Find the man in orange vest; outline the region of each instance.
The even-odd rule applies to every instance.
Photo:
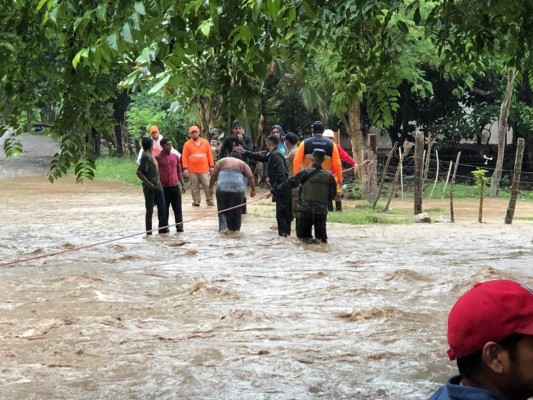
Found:
[[[331,140],[323,136],[324,130],[324,125],[321,121],[317,121],[312,124],[312,136],[302,141],[298,147],[294,158],[293,171],[296,175],[301,169],[310,168],[313,164],[313,150],[318,148],[324,150],[325,154],[324,160],[322,164],[323,168],[332,172],[336,181],[338,186],[342,186],[342,166],[337,145]]]
[[[192,125],[189,130],[190,139],[184,144],[182,157],[183,175],[191,180],[191,189],[193,200],[192,206],[199,207],[201,201],[200,188],[203,188],[206,198],[206,202],[208,206],[214,206],[213,195],[209,188],[210,173],[212,172],[214,165],[214,161],[210,143],[205,139],[200,136],[200,128],[196,125]]]

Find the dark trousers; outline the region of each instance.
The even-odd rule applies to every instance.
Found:
[[[276,197],[276,217],[278,229],[278,234],[281,236],[286,236],[290,235],[291,231],[292,209],[292,201],[290,196],[288,197]]]
[[[164,198],[166,206],[166,225],[169,225],[168,221],[170,216],[170,205],[174,213],[175,221],[175,225],[178,232],[184,231],[183,230],[182,201],[181,191],[179,186],[174,186],[170,187],[164,187]]]
[[[327,235],[326,228],[327,214],[320,214],[299,210],[299,217],[297,221],[297,237],[304,240],[312,239],[312,230],[314,225],[315,238],[321,240],[322,242],[327,243]]]
[[[152,222],[153,210],[155,204],[157,206],[158,220],[158,227],[161,228],[167,225],[166,211],[165,204],[164,193],[162,188],[158,188],[152,189],[143,187],[143,191],[145,199],[145,206],[146,210],[145,219],[145,223],[146,231],[152,231]],[[161,232],[161,229],[158,231]]]
[[[220,212],[222,210],[243,204],[244,196],[244,192],[233,192],[217,190],[216,193],[217,205],[219,221],[219,231],[223,231],[227,230],[234,231],[240,231],[242,218],[242,207],[236,207],[228,211]]]

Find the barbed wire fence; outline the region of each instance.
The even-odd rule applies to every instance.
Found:
[[[477,162],[462,161],[460,151],[455,161],[447,159],[439,159],[438,149],[430,154],[426,153],[420,158],[423,169],[422,174],[423,199],[448,199],[453,196],[452,187],[456,184],[460,184],[477,187],[476,180],[472,172],[481,169],[486,170],[486,176],[490,177],[495,171],[496,158],[483,157],[485,161]],[[390,160],[386,157],[374,157],[374,168],[378,178],[373,180],[377,183],[372,189],[371,196],[366,196],[375,204],[378,200],[385,201],[389,192],[396,198],[413,197],[415,190],[415,166],[417,159],[412,142],[408,142],[389,153]],[[503,168],[499,192],[505,194],[505,199],[514,189],[518,194],[519,199],[533,199],[533,161],[520,162],[520,172],[516,176],[516,157],[520,150],[518,145],[516,151],[506,153],[506,160],[515,159],[515,165],[513,169]],[[356,176],[353,170],[347,170],[344,176],[344,181],[346,185],[346,192],[357,198],[365,197],[362,191],[368,187],[365,183],[362,187],[357,181]],[[403,148],[410,143],[413,148],[406,154],[402,154]],[[522,152],[519,159],[523,159],[523,139],[519,139],[522,143]],[[473,192],[469,197],[478,197],[477,192]],[[372,151],[367,145],[366,152],[368,153]],[[400,182],[398,186],[397,178]],[[489,190],[488,186],[485,190]]]

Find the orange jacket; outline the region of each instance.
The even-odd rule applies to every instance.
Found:
[[[183,169],[188,169],[189,172],[194,173],[208,173],[210,168],[214,167],[214,160],[210,144],[206,139],[200,138],[199,143],[195,143],[193,139],[189,139],[184,145],[182,155],[182,161]]]
[[[338,185],[342,185],[342,166],[338,149],[335,143],[329,139],[322,136],[313,136],[306,139],[299,145],[294,158],[293,170],[295,175],[301,170],[312,166],[313,162],[313,158],[312,153],[315,148],[325,149],[326,155],[321,167],[333,173]]]

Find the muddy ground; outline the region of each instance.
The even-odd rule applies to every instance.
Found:
[[[533,285],[530,269],[533,259],[533,223],[518,220],[512,225],[502,224],[508,202],[494,199],[485,204],[485,223],[477,224],[477,201],[456,202],[457,224],[351,226],[329,224],[329,245],[304,245],[291,238],[282,240],[276,236],[271,219],[246,215],[241,235],[220,236],[212,207],[192,208],[188,193],[184,205],[185,234],[143,236],[143,201],[141,188],[110,181],[88,182],[77,186],[70,176],[51,185],[45,178],[46,164],[57,147],[45,138],[23,137],[28,153],[12,161],[0,155],[0,264],[59,252],[56,256],[18,262],[0,268],[0,341],[0,399],[169,399],[184,398],[207,399],[351,399],[427,398],[456,368],[446,357],[446,316],[455,299],[477,281],[507,276]],[[533,217],[533,204],[520,202],[516,212],[517,217]],[[272,205],[261,200],[251,207],[257,215]],[[424,208],[447,207],[447,201],[424,202]],[[393,207],[413,207],[409,202],[393,201]],[[103,244],[76,250],[80,246],[107,241]],[[345,207],[355,207],[356,202],[346,202]]]

